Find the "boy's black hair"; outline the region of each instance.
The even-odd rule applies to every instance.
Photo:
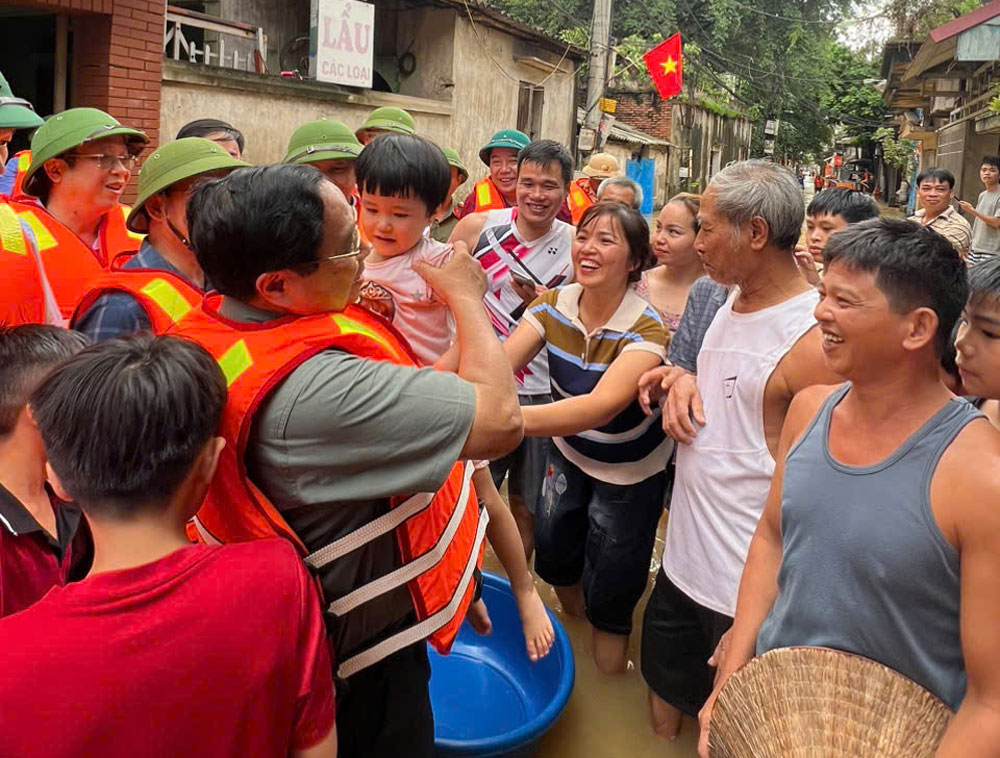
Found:
[[[925,179],[931,179],[937,182],[946,182],[952,190],[955,185],[955,177],[950,171],[940,168],[928,168],[919,173],[916,180],[916,186],[919,186]]]
[[[568,187],[573,177],[573,159],[564,147],[556,141],[547,139],[533,141],[519,151],[517,161],[518,173],[525,162],[533,163],[546,168],[553,163],[558,163],[564,186]]]
[[[438,146],[429,140],[420,136],[389,133],[377,137],[365,146],[355,164],[355,174],[360,193],[375,193],[387,196],[420,198],[430,215],[447,199],[451,179],[451,170],[447,158]]]
[[[994,167],[1000,172],[1000,156],[993,155],[989,155],[983,157],[981,165],[990,165]]]
[[[969,299],[969,305],[973,307],[982,306],[996,307],[1000,306],[1000,256],[995,256],[971,267],[968,271]]]
[[[68,494],[90,513],[122,519],[151,506],[161,506],[180,486],[209,439],[216,433],[226,398],[226,383],[219,365],[202,347],[186,339],[141,333],[102,342],[80,352],[51,373],[30,397],[30,406],[44,443],[48,460]]]
[[[320,190],[324,176],[310,164],[283,164],[237,169],[223,178],[206,181],[195,190],[187,204],[189,237],[199,263],[208,278],[220,293],[245,301],[255,295],[257,278],[264,273],[293,267],[307,275],[318,266],[317,256],[324,240],[324,200]]]
[[[577,226],[577,230],[583,230],[602,217],[609,216],[617,223],[621,230],[629,249],[628,259],[631,265],[627,282],[639,281],[644,264],[653,256],[648,225],[645,219],[638,210],[618,202],[602,201],[591,206],[584,211]]]
[[[849,224],[857,223],[879,216],[879,211],[876,203],[869,195],[855,190],[840,188],[835,188],[822,191],[814,195],[807,208],[806,215],[811,216],[823,215],[840,216]]]
[[[237,129],[228,123],[217,119],[206,118],[192,121],[182,127],[178,132],[175,139],[180,139],[190,137],[197,137],[206,138],[214,134],[224,134],[230,139],[236,141],[241,153],[245,150],[245,136]]]
[[[84,334],[54,326],[32,324],[12,327],[0,326],[0,437],[9,434],[15,429],[18,417],[25,406],[31,393],[40,382],[45,373],[88,345],[90,341]]]
[[[935,231],[911,221],[881,217],[853,225],[832,235],[824,250],[824,260],[826,268],[838,261],[849,268],[874,274],[876,286],[886,297],[892,309],[901,315],[923,306],[930,308],[938,315],[939,323],[934,346],[939,358],[943,355],[955,324],[966,304],[968,292],[965,264],[949,241]]]

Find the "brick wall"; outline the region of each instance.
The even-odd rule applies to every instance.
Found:
[[[82,2],[112,7],[100,15],[82,15],[74,18],[74,63],[78,76],[72,105],[97,107],[107,111],[127,125],[142,129],[150,138],[152,147],[159,143],[161,71],[165,4],[162,0],[69,0],[74,4]]]
[[[141,129],[150,137],[150,146],[155,148],[159,140],[162,45],[166,4],[163,0],[14,0],[14,5],[30,7],[47,12],[68,15],[73,39],[69,107],[95,107],[109,112],[124,124]],[[135,178],[125,193],[125,201],[135,198]]]
[[[650,135],[665,140],[671,140],[671,125],[672,103],[661,98],[654,92],[609,91],[608,97],[617,100],[616,119]]]

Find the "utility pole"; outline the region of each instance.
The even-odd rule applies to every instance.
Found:
[[[612,0],[594,0],[592,30],[590,45],[590,64],[584,125],[584,129],[593,130],[594,140],[593,147],[597,145],[597,130],[601,120],[600,101],[604,96],[607,78],[612,5]],[[586,155],[593,151],[593,148],[583,151]]]

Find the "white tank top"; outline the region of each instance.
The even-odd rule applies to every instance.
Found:
[[[667,530],[663,569],[671,581],[694,601],[717,612],[733,616],[740,581],[749,546],[768,493],[775,462],[768,449],[763,426],[763,401],[766,384],[778,362],[813,325],[818,293],[813,289],[769,308],[747,314],[735,313],[732,307],[739,290],[735,288],[708,328],[697,362],[697,383],[704,405],[706,425],[700,429],[692,445],[677,445],[676,475]]]

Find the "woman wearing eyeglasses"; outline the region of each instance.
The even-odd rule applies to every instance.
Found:
[[[186,211],[190,196],[199,184],[249,164],[235,160],[223,146],[203,138],[183,138],[159,147],[146,161],[139,175],[138,198],[125,223],[130,231],[147,234],[137,253],[129,257],[127,253],[111,263],[110,270],[98,277],[76,307],[69,326],[86,334],[95,342],[143,330],[164,333],[200,301],[209,284],[189,244]]]
[[[23,193],[9,203],[33,230],[50,283],[62,316],[68,319],[90,282],[120,254],[137,250],[142,237],[127,230],[125,222],[129,209],[120,204],[120,198],[136,166],[136,158],[149,140],[141,131],[123,126],[108,114],[93,108],[75,108],[53,116],[34,132],[31,144],[32,160],[23,178]]]

